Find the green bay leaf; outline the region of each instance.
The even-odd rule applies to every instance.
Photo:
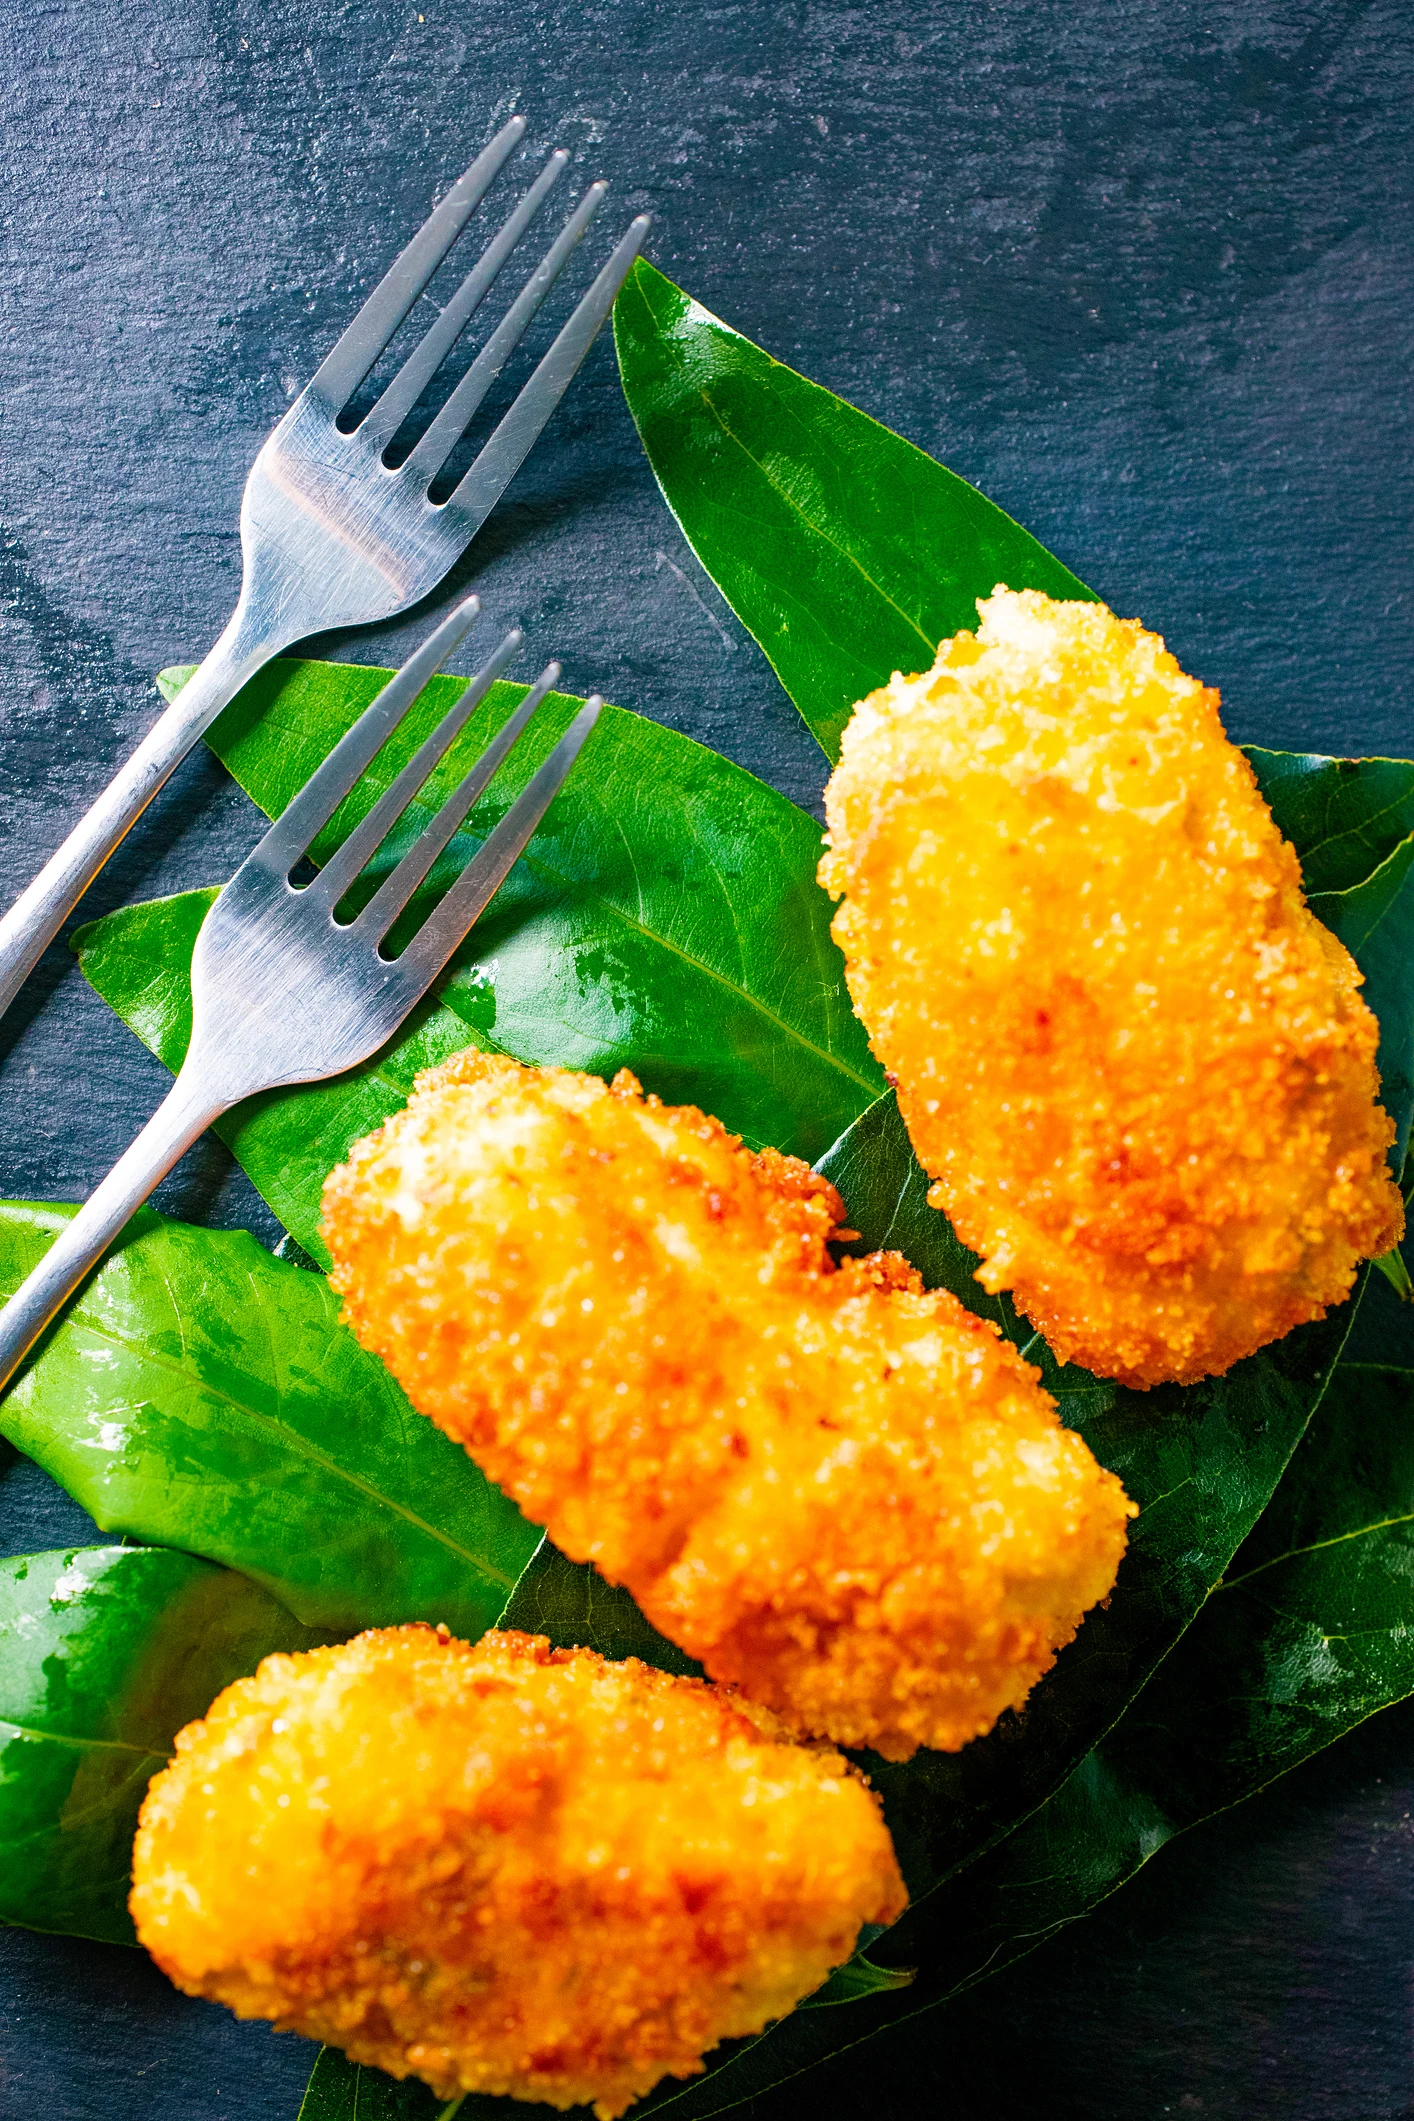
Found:
[[[1246,747],[1246,753],[1276,824],[1298,853],[1310,910],[1350,949],[1364,977],[1364,996],[1381,1024],[1378,1056],[1382,1101],[1396,1122],[1397,1136],[1390,1160],[1398,1173],[1406,1160],[1414,1091],[1414,906],[1410,880],[1414,865],[1414,763],[1390,759],[1343,759]]]
[[[322,1276],[273,1259],[247,1233],[194,1229],[143,1210],[0,1402],[0,1431],[50,1473],[109,1533],[180,1548],[244,1571],[307,1624],[343,1634],[409,1620],[442,1621],[472,1640],[495,1623],[541,1536],[455,1444],[413,1410],[387,1370],[339,1322],[339,1303]],[[75,1211],[46,1204],[0,1203],[0,1295],[16,1287]]]
[[[1414,1104],[1414,952],[1409,945],[1414,934],[1414,836],[1402,840],[1372,874],[1342,890],[1313,893],[1308,902],[1313,913],[1349,949],[1365,976],[1364,996],[1379,1017],[1380,1037],[1377,1059],[1383,1104],[1396,1120],[1397,1132],[1390,1158],[1396,1173],[1402,1172],[1408,1147],[1411,1108]]]
[[[0,1560],[0,1922],[121,1943],[135,1941],[126,1905],[133,1834],[148,1780],[167,1762],[176,1730],[205,1711],[218,1692],[273,1651],[305,1648],[328,1638],[308,1629],[248,1578],[184,1554],[153,1548],[96,1547]]]
[[[1370,877],[1414,830],[1414,762],[1383,758],[1343,759],[1317,754],[1293,754],[1254,746],[1245,748],[1262,793],[1280,829],[1300,852],[1305,887],[1308,893],[1347,891]]]
[[[813,2009],[860,2002],[881,1994],[893,1994],[910,1987],[916,1977],[916,1969],[880,1966],[873,1963],[862,1949],[843,1965],[837,1968],[825,1984],[801,2002],[798,2009]]]
[[[1002,582],[1064,598],[1091,598],[1093,593],[1031,535],[975,488],[862,412],[774,359],[639,259],[614,306],[615,340],[624,392],[664,498],[701,563],[760,647],[830,759],[854,704],[898,671],[929,668],[940,640],[976,624],[976,601]]]

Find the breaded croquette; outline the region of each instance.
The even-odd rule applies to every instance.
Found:
[[[423,1626],[373,1630],[340,1647],[270,1657],[177,1736],[175,1760],[150,1783],[135,1844],[131,1907],[140,1940],[179,1988],[327,2042],[398,2077],[420,2076],[443,2098],[479,2091],[569,2107],[585,2100],[607,2121],[666,2075],[690,2075],[721,2038],[754,2033],[786,2012],[853,1952],[861,1924],[893,1920],[907,1899],[877,1799],[837,1753],[795,1745],[763,1713],[711,1686],[516,1633],[489,1633],[475,1647]]]
[[[1018,1704],[1116,1576],[1131,1507],[1008,1343],[944,1291],[929,1293],[896,1253],[835,1265],[826,1245],[843,1212],[830,1183],[772,1149],[753,1156],[713,1118],[645,1096],[626,1070],[610,1088],[597,1078],[469,1053],[422,1077],[407,1108],[361,1144],[326,1184],[324,1229],[349,1322],[406,1390],[568,1553],[629,1588],[651,1621],[720,1680],[734,1681],[796,1731],[906,1759],[919,1745],[956,1750]]]
[[[893,1080],[917,1156],[935,1182],[929,1197],[982,1260],[977,1279],[991,1292],[1008,1289],[1059,1357],[1139,1388],[1214,1375],[1345,1297],[1359,1263],[1398,1242],[1404,1213],[1385,1158],[1395,1130],[1378,1103],[1377,1028],[1352,957],[1305,907],[1297,858],[1274,824],[1249,764],[1223,733],[1217,694],[1186,676],[1159,637],[1097,605],[999,589],[979,605],[980,627],[944,643],[927,675],[895,678],[856,707],[826,797],[829,832],[819,880],[842,903],[834,923],[856,1009]]]

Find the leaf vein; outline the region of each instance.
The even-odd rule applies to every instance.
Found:
[[[721,430],[756,468],[767,484],[800,519],[811,533],[819,538],[859,573],[868,586],[901,618],[933,655],[939,646],[866,569],[856,555],[840,544],[816,523],[734,432],[706,389],[700,389],[699,395]]]
[[[78,1737],[31,1726],[12,1718],[0,1716],[0,1728],[19,1736],[55,1743],[79,1751],[111,1751],[129,1753],[144,1759],[165,1759],[166,1755],[125,1741]]]
[[[1414,1511],[1369,1523],[1326,1539],[1291,1548],[1237,1577],[1226,1579],[1218,1588],[1225,1590],[1235,1589],[1250,1582],[1256,1577],[1288,1561],[1326,1550],[1379,1532],[1414,1523]]]

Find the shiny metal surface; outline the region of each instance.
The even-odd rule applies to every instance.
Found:
[[[648,216],[637,217],[471,465],[447,496],[433,500],[430,491],[490,386],[553,287],[605,197],[605,185],[592,185],[446,402],[402,462],[385,463],[388,446],[534,219],[568,158],[557,150],[371,409],[349,433],[337,423],[526,131],[518,116],[505,125],[412,238],[265,444],[250,471],[240,512],[244,578],[236,610],[204,661],[50,861],[0,922],[0,1012],[4,1011],[91,881],[191,747],[248,678],[271,658],[312,632],[385,619],[425,597],[466,549],[538,437],[597,334],[648,231]]]
[[[345,923],[335,917],[348,889],[523,643],[518,630],[508,634],[417,753],[313,881],[296,888],[289,875],[471,624],[479,606],[473,597],[459,607],[393,677],[274,823],[220,895],[202,925],[192,962],[193,1029],[185,1061],[163,1104],[0,1313],[0,1387],[139,1205],[211,1122],[235,1104],[267,1088],[333,1076],[365,1060],[386,1042],[439,973],[498,888],[567,777],[603,705],[592,697],[465,868],[397,957],[381,954],[383,939],[561,674],[553,662],[365,906]]]

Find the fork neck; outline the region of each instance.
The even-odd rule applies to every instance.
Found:
[[[184,1069],[155,1114],[0,1312],[0,1391],[39,1336],[158,1183],[226,1105],[202,1085],[198,1072]]]
[[[260,624],[243,587],[241,598],[220,636],[174,698],[159,726],[171,744],[184,738],[188,745],[204,732],[254,673],[289,643],[273,636],[270,626]]]
[[[0,920],[0,1013],[6,1008],[92,880],[198,738],[256,669],[297,635],[259,637],[253,625],[244,591],[240,605],[212,650],[18,900]]]

